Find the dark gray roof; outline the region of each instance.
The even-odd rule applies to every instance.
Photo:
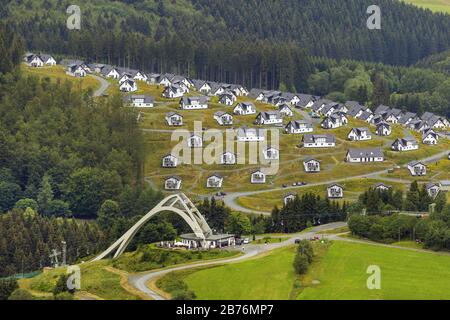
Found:
[[[144,103],[152,103],[154,102],[154,98],[152,96],[146,95],[130,95],[125,97],[124,96],[124,101],[127,102],[132,102],[134,100],[139,99],[143,99],[144,101]]]
[[[364,149],[349,149],[348,151],[348,155],[352,158],[356,158],[375,157],[384,157],[384,153],[382,149],[378,148],[366,148]]]
[[[303,141],[306,143],[314,143],[317,139],[324,138],[326,138],[325,139],[327,143],[334,143],[336,142],[336,138],[334,135],[328,134],[321,135],[315,134],[305,134],[303,137]]]

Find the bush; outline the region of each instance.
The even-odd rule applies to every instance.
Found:
[[[68,292],[64,292],[60,293],[54,296],[54,300],[60,300],[58,301],[67,300],[74,300],[74,298],[73,294],[72,294]]]
[[[189,290],[177,290],[171,293],[172,299],[173,300],[194,300],[196,297],[195,293],[193,291]]]
[[[31,293],[24,289],[19,289],[21,288],[17,289],[9,296],[8,300],[33,300],[33,297]]]
[[[12,293],[18,288],[17,280],[15,279],[0,279],[0,300],[7,300]]]
[[[34,210],[34,211],[38,211],[38,203],[33,199],[25,198],[16,202],[15,207],[13,208],[27,210],[25,209],[30,208]]]
[[[313,247],[312,246],[309,240],[303,240],[299,243],[298,250],[297,248],[298,253],[303,254],[308,258],[308,263],[311,263],[313,259],[314,255]]]
[[[155,284],[164,291],[170,293],[178,291],[185,291],[187,290],[187,286],[180,276],[175,273],[170,273],[165,276],[156,281],[158,282]]]
[[[306,273],[308,269],[309,265],[308,257],[306,255],[299,253],[296,254],[293,264],[295,271],[297,274],[302,275]]]

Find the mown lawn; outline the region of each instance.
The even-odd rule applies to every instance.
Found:
[[[301,286],[293,285],[298,282],[298,277],[294,274],[292,264],[296,248],[287,248],[274,251],[266,256],[245,262],[201,270],[187,275],[184,280],[188,287],[195,292],[198,300],[212,300],[216,299],[227,300],[249,300],[288,299],[293,292],[298,292],[297,299],[304,300],[310,299],[319,300],[337,299],[368,300],[387,299],[385,300],[404,299],[450,299],[450,256],[433,253],[404,250],[393,248],[379,247],[367,244],[358,244],[336,241],[320,256],[316,258],[307,274],[300,279]],[[366,271],[370,265],[378,265],[381,269],[381,290],[368,290],[366,283],[369,276]]]
[[[199,271],[189,275],[184,279],[189,288],[196,293],[197,299],[202,300],[277,300],[288,299],[293,283],[296,278],[292,265],[295,251],[295,247],[291,247],[275,251],[264,257],[237,264],[232,264]]]
[[[417,252],[392,248],[379,247],[371,245],[350,243],[336,241],[331,246],[326,254],[318,264],[314,265],[310,272],[302,279],[302,284],[307,287],[296,297],[301,300],[326,300],[337,299],[370,300],[383,299],[388,300],[403,299],[450,299],[450,256],[431,253]],[[378,265],[381,270],[381,290],[368,290],[366,283],[369,276],[366,271],[370,265]],[[315,286],[310,283],[317,279],[321,283]]]

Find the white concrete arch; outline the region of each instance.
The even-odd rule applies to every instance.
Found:
[[[162,212],[172,212],[177,214],[186,221],[197,237],[204,240],[210,235],[212,235],[212,231],[204,218],[192,202],[183,193],[175,195],[172,195],[164,199],[142,218],[121,237],[106,250],[91,261],[96,261],[101,260],[113,253],[115,250],[114,259],[122,255],[128,245],[140,229],[154,216]]]

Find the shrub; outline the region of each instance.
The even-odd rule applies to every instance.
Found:
[[[171,293],[172,297],[172,300],[194,300],[196,297],[195,293],[193,291],[189,290],[177,290]]]
[[[293,265],[296,273],[300,275],[304,274],[307,272],[309,265],[308,257],[306,255],[299,253],[297,253],[294,260]]]
[[[15,207],[13,208],[27,210],[25,209],[30,208],[37,212],[38,208],[38,203],[33,199],[25,198],[16,202]]]
[[[17,280],[15,279],[0,279],[0,300],[7,300],[10,295],[18,288]]]
[[[311,263],[313,259],[314,253],[313,248],[309,240],[303,240],[299,243],[298,250],[297,248],[298,253],[305,255],[308,259],[308,263]]]
[[[24,289],[19,289],[21,288],[17,289],[9,296],[8,300],[33,300],[33,297],[31,293]]]
[[[60,300],[58,301],[67,300],[74,300],[74,298],[73,294],[72,294],[68,292],[64,292],[60,293],[54,296],[54,300]]]

